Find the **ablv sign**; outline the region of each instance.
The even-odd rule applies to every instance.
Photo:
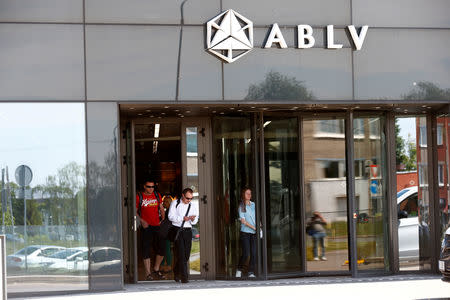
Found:
[[[208,51],[229,63],[233,62],[249,52],[253,47],[253,23],[243,16],[231,9],[229,9],[207,22],[207,27],[206,42]],[[312,48],[315,44],[315,39],[313,35],[313,28],[309,25],[297,25],[297,49],[303,49]],[[268,33],[268,36],[263,48],[270,48],[275,45],[281,48],[288,48],[287,44],[277,23],[274,23]],[[350,34],[351,42],[353,43],[355,50],[360,50],[363,45],[369,26],[365,25],[361,27],[359,34],[353,24],[346,27]],[[326,49],[340,49],[344,45],[335,43],[334,38],[334,25],[327,25],[326,30],[327,39],[326,44]]]

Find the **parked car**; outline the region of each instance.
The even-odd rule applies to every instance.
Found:
[[[96,274],[104,274],[115,273],[121,269],[122,259],[122,254],[120,249],[112,247],[94,247],[90,249],[90,261],[91,259],[90,271]]]
[[[406,188],[397,193],[397,207],[399,224],[398,225],[399,258],[401,261],[415,260],[419,259],[419,231],[418,208],[418,186]]]
[[[194,241],[198,241],[200,238],[200,234],[197,228],[193,227],[192,228],[192,240]]]
[[[74,248],[70,248],[64,249],[53,254],[48,257],[43,258],[40,263],[42,267],[44,267],[50,270],[87,270],[88,258],[88,247],[76,247]],[[83,259],[85,261],[83,264]]]
[[[45,258],[61,250],[65,249],[65,247],[48,245],[31,245],[21,249],[15,253],[7,256],[6,260],[7,262],[7,270],[13,270],[22,269],[26,267],[30,268],[40,266],[40,262]],[[26,258],[26,265],[25,262],[25,256]]]
[[[446,231],[443,238],[441,246],[441,250],[439,264],[439,269],[443,276],[443,280],[450,281],[450,226]]]
[[[16,235],[11,234],[7,233],[5,235],[7,244],[8,242],[12,243],[13,242],[24,243],[24,239]]]

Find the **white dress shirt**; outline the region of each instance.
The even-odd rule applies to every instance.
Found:
[[[170,206],[168,219],[172,222],[172,224],[177,227],[181,227],[184,217],[188,208],[189,204],[185,204],[181,198],[180,202],[177,208],[177,200],[172,201]],[[193,225],[197,224],[199,215],[198,203],[190,202],[191,207],[187,216],[191,216],[195,215],[195,219],[193,221],[189,220],[184,222],[184,228],[192,228],[192,224]]]

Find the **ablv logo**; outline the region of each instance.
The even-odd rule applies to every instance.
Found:
[[[249,52],[253,47],[253,22],[231,9],[229,9],[207,22],[207,50],[225,61],[229,63],[233,62]]]

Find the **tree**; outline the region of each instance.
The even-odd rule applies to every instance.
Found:
[[[405,153],[405,143],[403,139],[400,135],[400,127],[398,123],[398,117],[395,121],[395,125],[396,143],[396,164],[398,169],[404,169],[404,167],[408,158],[407,157]]]
[[[421,81],[415,84],[415,88],[402,98],[406,100],[450,100],[450,89],[443,89],[439,88],[436,84],[429,82],[425,81]]]
[[[295,77],[289,77],[274,71],[270,71],[262,82],[258,84],[251,84],[249,88],[248,93],[244,100],[309,100],[314,99],[313,94],[309,92],[302,82],[297,80]]]

